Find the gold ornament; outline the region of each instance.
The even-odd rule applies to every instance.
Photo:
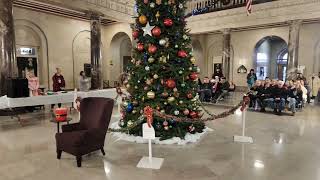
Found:
[[[127,84],[126,87],[127,88],[129,89],[131,87],[130,84]]]
[[[151,85],[153,81],[152,79],[147,79],[146,82],[147,85]]]
[[[168,0],[168,4],[171,5],[171,4],[175,4],[175,0]]]
[[[196,61],[195,57],[191,57],[191,58],[190,60],[193,65],[194,63],[195,65]]]
[[[153,63],[155,60],[153,57],[149,57],[148,60],[149,63]]]
[[[168,59],[164,56],[161,56],[159,59],[160,62],[165,63],[166,63],[166,59]]]
[[[134,123],[132,122],[134,121],[130,120],[127,122],[127,126],[130,127],[132,127]]]
[[[151,91],[150,90],[147,94],[147,97],[150,99],[154,99],[155,97],[155,92]]]
[[[170,104],[172,102],[175,101],[175,97],[168,97],[168,99],[167,99]]]
[[[155,16],[157,20],[157,22],[160,16],[160,12],[158,10]],[[161,0],[159,1],[161,2]],[[160,4],[161,4],[162,3],[160,3]]]
[[[141,23],[143,25],[147,23],[147,17],[145,15],[141,15],[139,18],[140,25]]]
[[[133,109],[132,114],[136,114],[137,112],[138,111],[134,110]]]
[[[159,5],[161,5],[162,1],[163,0],[156,0],[156,4]]]

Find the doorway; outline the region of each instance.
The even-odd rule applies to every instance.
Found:
[[[254,63],[257,74],[257,79],[262,80],[263,80],[267,77],[273,79],[286,80],[288,53],[288,46],[286,42],[281,38],[277,36],[267,36],[260,40],[256,45],[254,51]]]
[[[33,73],[34,75],[38,77],[38,73],[37,58],[25,57],[17,57],[18,75],[19,78],[26,78],[28,73]]]

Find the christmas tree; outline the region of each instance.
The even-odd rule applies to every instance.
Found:
[[[149,106],[163,114],[172,115],[181,118],[187,118],[196,119],[201,116],[197,97],[199,68],[195,64],[195,59],[192,55],[191,41],[184,16],[186,7],[186,0],[136,0],[137,12],[136,22],[133,28],[133,38],[136,40],[137,44],[133,51],[132,59],[127,68],[129,75],[126,85],[127,89],[130,94],[130,98],[124,101],[123,106],[124,117],[119,122],[120,127],[130,129],[128,133],[138,136],[142,136],[142,121],[138,126],[133,126],[142,114],[145,107]],[[153,126],[156,131],[156,136],[162,140],[174,137],[184,138],[187,132],[191,133],[202,132],[205,124],[198,121],[190,122],[177,121],[171,118],[158,117],[154,116]]]

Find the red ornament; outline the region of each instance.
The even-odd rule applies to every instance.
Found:
[[[187,109],[186,109],[183,111],[184,115],[188,115],[189,114],[189,110]]]
[[[187,93],[187,97],[188,99],[192,99],[193,97],[192,93],[188,92],[190,93]]]
[[[138,38],[139,34],[139,31],[136,30],[132,32],[132,35],[134,39]]]
[[[161,33],[161,29],[158,27],[154,27],[152,30],[152,32],[153,36],[158,37],[159,37]]]
[[[143,0],[144,4],[148,4],[149,1],[147,0]]]
[[[198,78],[198,74],[196,72],[192,72],[190,75],[190,79],[193,80],[197,80]]]
[[[183,50],[179,50],[181,51],[178,51],[178,56],[182,58],[183,58],[187,57],[187,53]]]
[[[172,89],[176,87],[176,84],[174,80],[173,79],[169,79],[167,80],[166,81],[166,85],[167,87]]]
[[[139,51],[143,51],[144,50],[144,46],[143,43],[139,43],[137,44],[137,48]]]
[[[167,19],[163,19],[165,20],[163,21],[165,26],[170,27],[174,24],[173,23],[172,19],[168,18],[165,18]]]
[[[148,50],[149,53],[153,54],[157,51],[157,47],[154,45],[149,45]]]
[[[196,112],[192,111],[191,111],[189,115],[190,115],[190,117],[194,119],[195,118],[196,118],[198,114]]]

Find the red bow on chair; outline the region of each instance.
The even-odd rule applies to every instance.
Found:
[[[144,109],[144,114],[147,119],[147,123],[149,127],[150,128],[151,128],[153,121],[153,110],[150,106],[146,106]]]

